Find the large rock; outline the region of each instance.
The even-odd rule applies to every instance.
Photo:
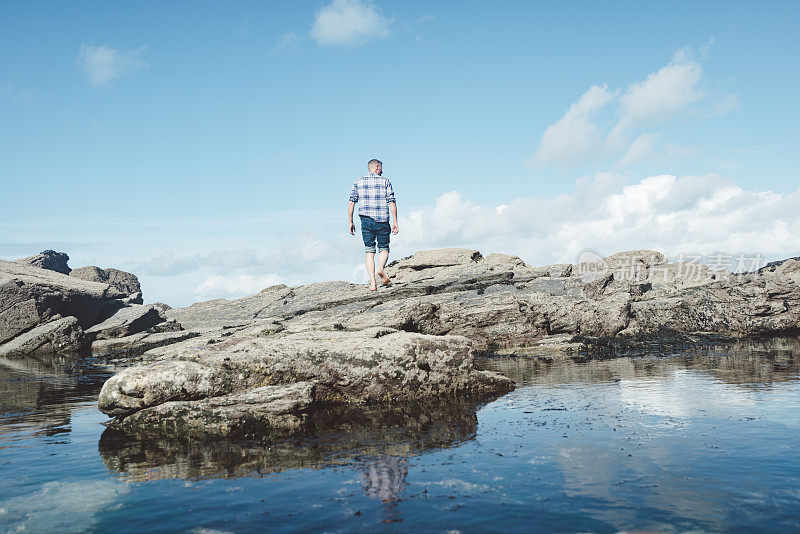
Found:
[[[46,250],[41,253],[36,255],[16,260],[16,262],[25,265],[30,265],[39,268],[49,270],[63,274],[70,274],[71,270],[68,265],[69,256],[65,253],[52,250]]]
[[[107,284],[116,289],[127,296],[132,296],[138,293],[138,297],[141,298],[141,287],[138,278],[133,274],[113,268],[102,268],[91,266],[87,266],[71,270],[69,276],[84,280],[103,283]]]
[[[200,349],[195,345],[186,349],[179,344],[159,349],[162,360],[125,369],[107,381],[98,397],[100,410],[123,421],[137,412],[174,401],[191,401],[240,393],[267,385],[285,385],[301,382],[313,383],[315,403],[387,403],[463,395],[505,392],[513,389],[513,382],[499,375],[475,370],[470,341],[459,336],[431,336],[374,328],[359,332],[313,331],[285,335],[268,333],[261,337],[246,334],[236,335]],[[207,409],[208,405],[183,404],[163,409],[162,414],[183,410]],[[158,417],[142,416],[135,426],[140,432]]]
[[[108,426],[132,434],[151,434],[155,432],[164,437],[234,437],[278,435],[300,430],[314,399],[314,385],[308,381],[284,385],[259,387],[242,392],[194,401],[171,401],[138,411],[127,417],[115,420]]]

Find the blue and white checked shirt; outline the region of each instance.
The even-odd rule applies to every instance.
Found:
[[[389,179],[383,177],[377,174],[370,172],[371,173],[357,179],[352,188],[350,196],[350,201],[356,203],[361,202],[358,211],[358,215],[367,216],[377,221],[382,222],[389,220],[389,210],[388,203],[395,203],[395,196]]]

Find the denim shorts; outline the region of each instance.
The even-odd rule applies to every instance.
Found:
[[[391,227],[388,221],[376,221],[370,217],[360,215],[362,235],[366,253],[376,253],[376,248],[375,244],[377,239],[378,250],[383,251],[389,251],[389,247]]]

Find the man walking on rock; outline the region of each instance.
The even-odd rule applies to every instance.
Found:
[[[389,254],[390,233],[397,234],[399,230],[396,204],[393,190],[389,179],[382,177],[382,162],[376,159],[368,161],[368,174],[357,179],[352,188],[348,207],[349,227],[352,236],[355,232],[355,225],[353,221],[354,206],[357,202],[361,202],[358,212],[361,222],[362,235],[366,253],[366,266],[370,281],[370,290],[377,291],[376,274],[380,277],[383,284],[389,284],[389,278],[385,275],[384,270]],[[377,273],[375,271],[376,239],[379,252],[379,263]],[[394,224],[390,227],[389,214],[390,208]]]

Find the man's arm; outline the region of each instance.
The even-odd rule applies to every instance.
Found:
[[[390,181],[386,178],[386,196],[387,200],[394,222],[392,229],[392,234],[397,234],[399,230],[397,211],[396,202],[394,192]]]
[[[350,201],[348,205],[349,230],[351,235],[354,235],[355,231],[355,226],[353,220],[353,216],[354,212],[355,202]],[[396,213],[396,208],[395,211]]]
[[[358,186],[357,188],[358,181],[356,181],[353,186],[351,190],[348,208],[349,230],[351,235],[354,235],[355,231],[355,226],[353,220],[353,216],[355,203],[359,201]]]
[[[394,222],[392,229],[392,234],[397,234],[399,231],[398,219],[396,203],[395,200],[389,204],[390,209]]]

